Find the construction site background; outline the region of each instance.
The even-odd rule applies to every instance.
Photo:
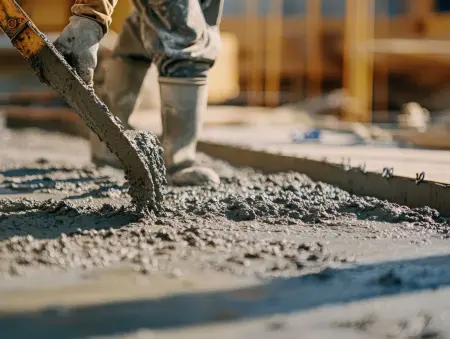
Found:
[[[227,105],[276,108],[283,107],[306,111],[310,114],[334,116],[344,121],[367,123],[387,123],[422,129],[429,123],[446,123],[447,110],[450,105],[450,48],[446,46],[450,37],[450,5],[447,1],[419,0],[225,0],[223,20],[221,24],[223,45],[222,53],[211,74],[210,101],[211,105]],[[3,111],[11,126],[26,123],[37,125],[49,121],[79,121],[78,117],[62,102],[34,77],[4,35],[0,41],[0,88]],[[38,27],[52,39],[56,38],[68,21],[73,0],[18,1]],[[116,9],[111,33],[103,40],[96,82],[101,82],[104,62],[112,48],[123,21],[133,8],[128,0],[120,0]],[[146,95],[140,109],[157,110],[159,104],[156,71],[152,68],[143,91],[155,95]]]

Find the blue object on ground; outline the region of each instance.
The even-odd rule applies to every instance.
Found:
[[[301,142],[311,140],[316,140],[320,139],[321,135],[321,130],[317,129],[312,129],[310,130],[304,131],[300,131],[293,134],[292,140],[295,142]]]

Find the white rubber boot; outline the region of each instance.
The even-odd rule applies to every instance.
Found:
[[[208,92],[207,79],[199,78],[179,78],[159,77],[161,100],[161,109],[163,132],[162,144],[164,149],[164,159],[169,177],[169,183],[181,186],[206,185],[215,185],[221,182],[217,173],[210,168],[199,166],[195,166],[196,150],[199,134],[203,124],[204,116],[206,112],[208,99]]]

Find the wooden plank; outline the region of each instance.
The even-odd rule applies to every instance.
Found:
[[[20,92],[10,93],[0,93],[0,101],[4,104],[8,103],[9,104],[14,104],[18,105],[22,104],[31,104],[48,103],[56,101],[60,98],[57,93],[53,91],[49,91],[45,90],[39,91],[25,90]]]
[[[59,107],[55,108],[47,107],[33,107],[11,106],[0,106],[0,109],[3,113],[5,117],[30,121],[58,120],[63,121],[72,122],[76,122],[81,121],[79,117],[74,111],[69,108],[63,108]]]
[[[277,154],[281,154],[318,161],[325,161],[332,164],[357,167],[362,165],[368,172],[381,172],[385,167],[394,168],[394,174],[414,180],[417,173],[425,172],[426,179],[450,185],[450,177],[448,173],[450,166],[450,151],[409,149],[401,148],[351,144],[351,140],[342,134],[323,133],[323,143],[308,143],[298,144],[290,142],[290,134],[292,130],[285,126],[247,127],[225,127],[207,128],[201,139],[205,141],[242,147],[265,151]],[[333,139],[337,142],[330,143]]]
[[[410,54],[417,55],[426,54],[447,56],[450,55],[450,48],[443,40],[419,39],[377,39],[375,40],[366,42],[365,44],[361,45],[360,49],[361,51],[368,50],[378,53],[389,54],[397,54],[406,55]]]

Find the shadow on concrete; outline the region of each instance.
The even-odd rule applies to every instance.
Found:
[[[56,167],[40,168],[28,167],[21,168],[7,169],[0,172],[3,177],[9,178],[29,176],[48,175],[57,172],[69,173],[74,171],[70,168]]]
[[[41,191],[47,189],[54,189],[60,184],[65,184],[80,185],[92,183],[109,183],[109,177],[100,177],[98,178],[78,178],[56,179],[43,179],[17,180],[12,181],[8,180],[4,180],[2,185],[5,185],[8,190],[8,186],[14,183],[15,187],[9,189],[14,190],[20,192],[30,192]]]
[[[256,319],[262,317],[308,311],[320,307],[367,300],[383,297],[436,289],[450,285],[450,256],[437,256],[427,258],[362,265],[338,269],[328,269],[319,273],[292,278],[281,278],[268,281],[264,284],[233,290],[173,295],[156,299],[122,301],[99,305],[78,307],[67,309],[50,309],[33,312],[10,314],[0,313],[0,332],[2,338],[70,339],[100,336],[109,336],[130,333],[140,330],[177,329],[193,326]]]
[[[117,229],[139,220],[140,216],[134,212],[121,207],[116,210],[112,210],[105,204],[103,209],[88,211],[79,211],[75,208],[64,206],[60,209],[56,208],[49,210],[32,210],[22,213],[12,214],[4,216],[0,215],[0,241],[8,239],[15,236],[23,236],[30,235],[37,239],[53,239],[59,237],[61,233],[70,234],[75,232],[79,229],[83,230],[100,229],[107,229],[112,228]],[[2,337],[0,332],[0,339]]]
[[[123,192],[127,192],[128,188],[128,185],[126,184],[122,186],[117,184],[109,183],[111,184],[105,184],[102,186],[98,188],[92,189],[87,190],[87,191],[80,194],[71,194],[64,199],[68,200],[72,200],[83,199],[91,197],[96,197],[100,198],[103,197],[107,197],[108,192],[112,191],[113,190]]]
[[[76,171],[74,168],[55,167],[47,168],[32,168],[25,167],[21,168],[0,171],[0,177],[4,177],[0,184],[0,195],[7,195],[12,196],[30,193],[45,193],[48,189],[66,195],[66,199],[75,200],[90,197],[104,197],[108,191],[114,190],[125,191],[127,187],[119,184],[110,177],[105,175],[97,176],[80,176],[75,173],[75,177],[69,177],[62,179],[51,178],[51,175],[55,173],[62,173],[69,174]]]

